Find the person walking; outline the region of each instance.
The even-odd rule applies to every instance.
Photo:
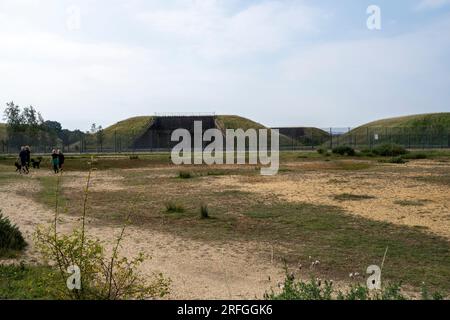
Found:
[[[31,151],[29,146],[25,146],[26,158],[26,171],[29,172],[29,170],[31,159]]]
[[[63,170],[63,165],[65,160],[65,156],[64,155],[60,149],[57,150],[57,151],[59,163],[59,170]]]
[[[27,165],[27,154],[24,146],[22,146],[19,155],[19,159],[21,167],[20,169],[20,173],[22,173],[22,170],[24,173],[28,173],[28,171],[26,167]]]
[[[51,154],[52,160],[53,169],[55,174],[59,172],[59,158],[56,150],[54,149],[53,149]]]

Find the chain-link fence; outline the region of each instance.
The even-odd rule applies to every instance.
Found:
[[[349,128],[277,128],[280,133],[280,150],[312,150],[320,148],[326,148],[330,149],[342,145],[347,145],[357,149],[370,149],[380,144],[393,143],[398,144],[410,149],[445,148],[450,148],[450,128],[420,127],[360,127],[355,129]],[[148,130],[140,134],[122,134],[118,132],[101,132],[94,134],[86,134],[69,143],[64,143],[59,138],[54,141],[36,141],[34,137],[22,137],[21,142],[5,139],[0,140],[0,154],[16,154],[22,145],[29,145],[35,153],[49,153],[55,148],[59,148],[65,153],[117,153],[170,151],[179,141],[171,141],[172,130]],[[203,142],[203,148],[211,142]]]

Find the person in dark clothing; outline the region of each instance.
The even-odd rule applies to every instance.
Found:
[[[27,154],[25,149],[26,148],[22,146],[19,154],[19,158],[21,167],[20,173],[22,173],[22,170],[24,173],[28,173],[28,171],[26,167],[27,163]]]
[[[25,146],[26,158],[26,167],[25,167],[27,172],[29,172],[29,170],[31,159],[31,151],[29,146]]]
[[[53,169],[55,174],[59,172],[59,158],[56,150],[54,149],[53,148],[51,158],[52,156],[52,161]]]
[[[61,151],[61,150],[58,149],[57,151],[59,163],[59,170],[63,170],[63,166],[65,159],[64,155]]]

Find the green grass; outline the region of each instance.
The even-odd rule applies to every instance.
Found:
[[[41,187],[39,191],[34,194],[35,199],[44,204],[50,208],[55,208],[56,198],[56,188],[57,182],[59,178],[59,175],[53,175],[51,176],[43,176],[37,177]],[[59,191],[58,204],[59,208],[65,208],[67,205],[67,198],[63,195],[62,188],[62,184],[60,183]],[[64,180],[64,176],[62,179]]]
[[[390,246],[383,271],[384,278],[393,281],[404,281],[404,283],[419,286],[423,280],[428,285],[449,291],[450,279],[450,243],[442,238],[424,233],[414,228],[399,226],[387,223],[374,221],[349,215],[335,207],[320,206],[304,203],[296,205],[281,204],[268,207],[263,207],[246,212],[247,216],[262,223],[258,229],[259,233],[264,233],[267,240],[271,239],[273,243],[290,243],[289,253],[285,256],[292,262],[309,261],[306,257],[311,256],[320,260],[322,272],[328,273],[332,276],[347,275],[350,270],[360,270],[362,275],[369,264],[380,264],[386,247]]]
[[[50,267],[38,266],[12,265],[0,265],[0,299],[15,299],[19,300],[26,299],[56,299],[59,297],[58,290],[63,290],[64,283],[60,277]]]
[[[321,264],[320,274],[332,279],[348,280],[348,273],[357,270],[362,275],[369,264],[380,264],[386,246],[390,246],[383,273],[386,280],[403,282],[418,288],[424,280],[430,287],[448,290],[450,283],[450,245],[447,240],[430,234],[426,230],[371,220],[351,215],[337,207],[301,203],[297,204],[281,202],[274,197],[268,195],[261,199],[256,195],[234,190],[222,194],[208,183],[200,183],[198,179],[186,180],[187,186],[181,190],[178,186],[180,182],[169,177],[159,177],[154,180],[155,185],[165,185],[165,190],[160,193],[142,186],[138,191],[131,186],[128,191],[104,192],[91,192],[90,199],[95,209],[88,214],[101,220],[101,224],[114,222],[111,215],[124,215],[128,210],[130,197],[137,192],[141,194],[134,204],[132,223],[145,228],[166,232],[190,239],[225,245],[235,242],[272,243],[276,245],[278,259],[286,259],[289,264],[295,265],[300,261],[307,263],[309,256],[319,259]],[[183,212],[171,214],[161,211],[165,204],[165,198],[162,194],[169,194],[179,203],[183,204]],[[214,213],[214,219],[199,219],[199,202],[208,204],[209,211]],[[264,253],[260,250],[254,253],[267,258],[269,252]],[[68,190],[66,194],[77,196],[72,190]],[[358,196],[358,200],[367,196]]]
[[[362,195],[346,193],[342,193],[334,196],[334,199],[340,201],[359,201],[363,200],[374,199],[375,197],[368,195]]]

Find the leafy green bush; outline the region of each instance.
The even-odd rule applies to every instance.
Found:
[[[89,236],[86,231],[86,224],[87,204],[92,167],[91,166],[84,191],[83,208],[80,227],[75,229],[71,234],[60,234],[57,229],[58,215],[58,206],[56,205],[53,224],[46,228],[37,228],[35,235],[35,243],[45,260],[53,263],[59,272],[62,284],[65,288],[61,290],[58,298],[67,299],[92,299],[107,300],[161,298],[169,293],[170,280],[159,274],[154,273],[151,277],[146,277],[138,271],[140,265],[144,262],[145,258],[142,253],[131,259],[119,256],[119,249],[125,233],[126,223],[122,228],[120,234],[114,244],[111,256],[105,254],[105,249],[100,240]],[[68,273],[71,268],[77,267],[79,271],[81,287],[70,289],[66,284],[68,280]],[[56,186],[56,204],[58,203],[60,178]],[[125,221],[129,222],[130,214]]]
[[[311,280],[305,282],[301,280],[296,281],[293,275],[286,273],[285,279],[280,293],[275,293],[272,289],[270,293],[265,292],[264,299],[277,300],[362,300],[406,300],[407,298],[401,294],[401,284],[388,284],[380,290],[370,290],[366,287],[360,284],[353,284],[347,291],[335,290],[332,281],[324,281],[312,278]]]
[[[317,149],[317,152],[322,155],[326,154],[328,151],[328,150],[324,148],[321,148]]]
[[[12,251],[19,251],[24,249],[27,245],[27,244],[22,235],[20,231],[16,225],[11,224],[10,220],[5,216],[2,215],[0,210],[0,257],[8,254]]]
[[[351,156],[355,156],[355,151],[352,147],[343,145],[341,146],[339,146],[332,149],[332,152],[335,154]]]
[[[395,157],[407,154],[408,152],[403,146],[395,144],[381,144],[383,145],[379,145],[372,149],[373,153],[379,156],[388,156]]]

